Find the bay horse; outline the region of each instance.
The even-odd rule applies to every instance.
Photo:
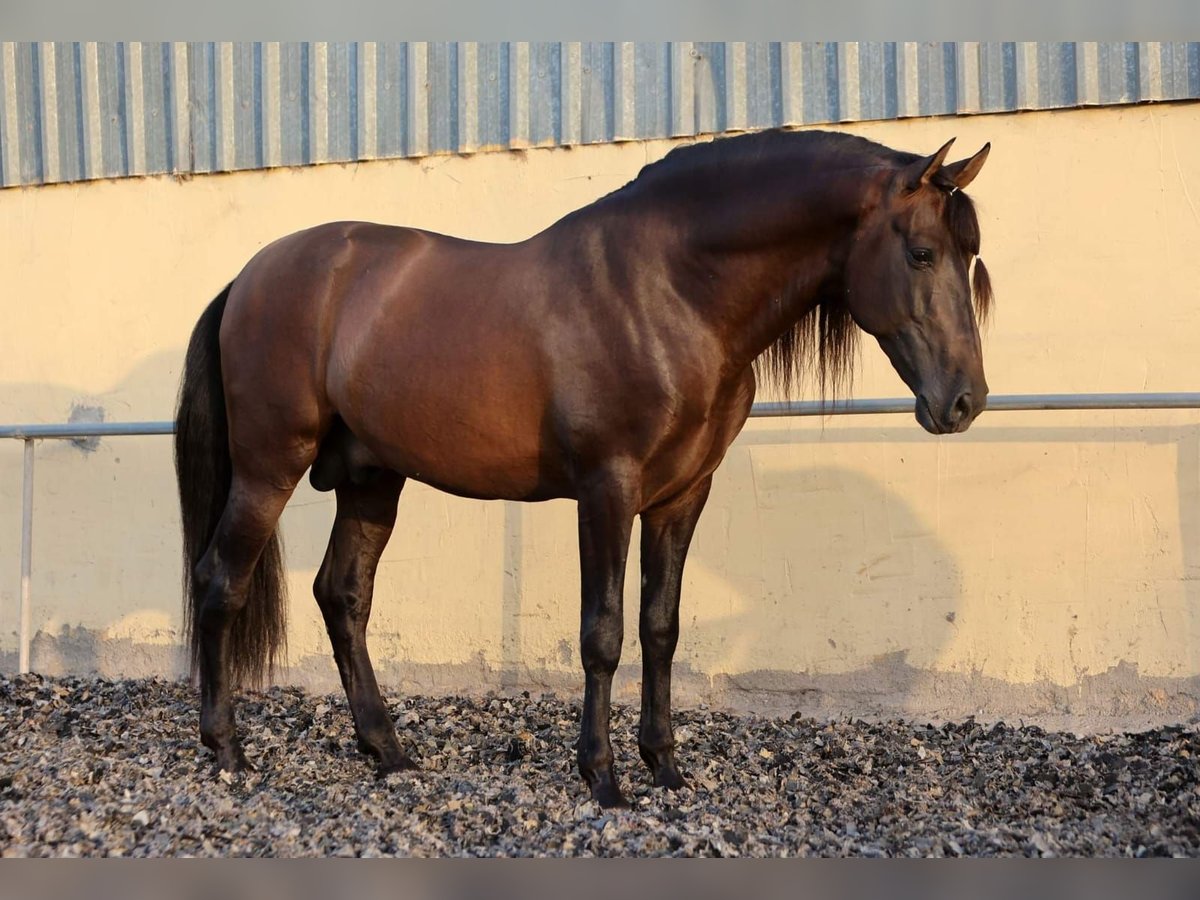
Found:
[[[984,407],[987,395],[978,325],[991,303],[990,282],[978,257],[980,225],[964,189],[980,171],[990,148],[948,165],[949,142],[929,157],[902,152],[847,134],[774,130],[678,147],[623,187],[516,244],[479,243],[415,229],[358,222],[329,223],[284,237],[260,250],[202,314],[190,339],[177,409],[175,451],[184,536],[185,626],[200,693],[200,735],[223,770],[247,765],[236,732],[231,688],[269,673],[285,640],[284,583],[276,523],[306,470],[315,489],[336,492],[336,521],[314,586],[362,751],[375,757],[380,774],[412,768],[381,696],[365,642],[377,564],[392,532],[401,490],[409,478],[463,497],[518,501],[577,500],[582,594],[580,643],[585,686],[577,762],[593,798],[603,807],[624,806],[609,739],[610,685],[621,652],[623,583],[633,518],[642,516],[640,637],[643,667],[639,749],[656,785],[674,790],[685,782],[675,762],[670,693],[684,561],[714,473],[750,413],[758,374],[785,389],[808,373],[836,391],[848,380],[859,328],[874,336],[915,397],[915,418],[932,434],[963,432]]]

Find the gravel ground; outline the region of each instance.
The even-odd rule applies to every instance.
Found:
[[[0,847],[4,856],[325,855],[712,855],[717,856],[1200,855],[1200,733],[1195,725],[1088,737],[967,721],[936,726],[907,722],[820,721],[737,716],[701,709],[676,713],[680,763],[694,787],[670,795],[651,788],[636,751],[636,709],[617,707],[612,727],[620,774],[634,810],[611,815],[590,802],[572,761],[579,704],[554,697],[392,698],[389,707],[424,771],[377,779],[356,748],[344,699],[276,688],[243,698],[238,718],[256,773],[214,776],[211,756],[197,741],[195,692],[177,682],[0,676]]]

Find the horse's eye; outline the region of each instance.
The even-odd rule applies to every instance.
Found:
[[[913,248],[908,251],[913,263],[920,266],[928,266],[932,264],[934,259],[933,251],[925,248]]]

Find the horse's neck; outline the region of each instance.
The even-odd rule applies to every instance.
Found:
[[[811,169],[805,176],[780,181],[776,190],[730,191],[714,200],[711,210],[690,233],[690,253],[704,260],[704,268],[711,273],[709,290],[700,295],[727,346],[731,364],[750,363],[802,317],[812,312],[823,292],[841,281],[845,257],[863,210],[870,184],[862,174],[843,170],[826,175]]]

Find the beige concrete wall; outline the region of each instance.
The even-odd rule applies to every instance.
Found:
[[[689,562],[678,663],[684,699],[837,711],[1007,715],[1191,715],[1200,690],[1200,416],[1190,412],[986,414],[965,437],[929,437],[908,417],[751,422],[718,474]],[[654,142],[171,179],[138,179],[0,191],[0,422],[63,421],[76,404],[102,407],[108,420],[165,419],[171,415],[183,348],[198,313],[256,249],[281,234],[330,219],[355,218],[416,225],[480,239],[520,239],[628,180],[672,144]],[[928,153],[953,134],[963,155],[992,140],[992,158],[971,191],[982,211],[983,251],[998,290],[997,315],[984,343],[994,393],[1200,389],[1200,154],[1200,104],[862,124],[847,129],[894,146]],[[573,504],[487,504],[456,499],[414,484],[403,495],[398,529],[382,565],[370,639],[385,680],[408,690],[578,685],[578,591]],[[178,671],[178,522],[167,438],[104,439],[94,451],[59,442],[38,445],[34,593],[35,669],[133,674]],[[293,589],[289,679],[330,687],[336,678],[310,587],[332,519],[332,500],[303,486],[283,517]],[[0,441],[0,654],[11,671],[17,623],[21,446]],[[905,390],[874,343],[864,343],[857,396],[898,396]],[[638,665],[636,598],[628,595],[626,664]],[[618,679],[623,697],[638,689],[633,668]]]

